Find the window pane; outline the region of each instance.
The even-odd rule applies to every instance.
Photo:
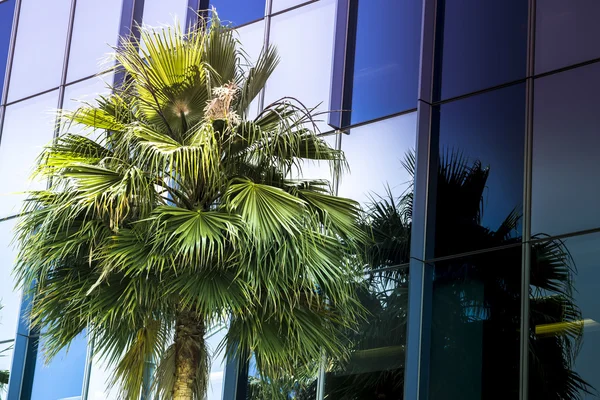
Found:
[[[84,372],[86,363],[87,347],[86,339],[84,334],[81,334],[73,340],[68,350],[63,350],[57,354],[50,364],[46,364],[43,352],[43,339],[39,343],[32,388],[31,400],[79,400],[82,392]]]
[[[435,100],[442,100],[469,93],[524,78],[526,71],[528,2],[521,0],[488,1],[474,0],[445,0],[438,3],[438,26],[441,30],[436,51],[437,81]]]
[[[215,7],[216,10],[221,20],[225,24],[230,24],[233,26],[238,26],[264,17],[265,9],[265,0],[210,0],[210,6]]]
[[[181,27],[185,25],[188,8],[188,0],[171,0],[167,1],[163,0],[144,0],[143,21],[144,25],[152,27],[164,26],[165,25],[173,26],[176,19]]]
[[[473,400],[496,399],[519,399],[519,360],[521,269],[522,251],[520,245],[512,248],[438,262],[434,264],[432,307],[429,399],[435,400],[458,399]]]
[[[28,190],[43,189],[46,184],[38,180],[33,182],[29,179],[37,158],[40,154],[44,146],[51,142],[54,133],[55,113],[51,110],[56,110],[58,94],[57,90],[49,93],[11,105],[6,108],[6,113],[0,145],[0,173],[4,178],[2,187],[0,191],[0,218],[15,214],[20,212],[25,195],[19,193]]]
[[[600,227],[600,217],[598,199],[600,195],[600,181],[597,176],[600,165],[600,137],[597,132],[600,121],[598,94],[600,90],[600,63],[583,67],[538,79],[535,82],[533,168],[532,187],[532,233],[552,235]]]
[[[600,57],[600,43],[597,39],[600,35],[600,26],[597,22],[600,17],[600,3],[596,0],[579,0],[575,1],[563,0],[537,0],[536,5],[536,54],[535,65],[537,74]]]
[[[110,94],[114,75],[110,73],[98,77],[94,77],[65,87],[64,99],[62,108],[66,110],[75,110],[78,108],[87,104],[95,104],[94,100],[101,95],[106,95]]]
[[[271,12],[274,13],[302,4],[307,2],[311,0],[272,0],[272,8]]]
[[[60,84],[69,19],[71,0],[44,1],[28,0],[23,0],[21,5],[15,51],[12,68],[9,95],[9,102],[56,87]]]
[[[257,369],[255,356],[253,355],[249,361],[248,370],[248,379],[246,389],[246,400],[288,399],[301,400],[320,400],[316,398],[317,384],[318,366],[310,366],[307,373],[305,368],[299,368],[296,376],[285,375],[273,380],[262,379]]]
[[[88,400],[119,400],[120,389],[117,384],[111,390],[109,384],[111,380],[113,371],[111,367],[109,366],[107,361],[99,357],[95,357],[92,363],[90,374],[90,379],[88,393]]]
[[[383,273],[376,273],[366,278],[367,285],[359,294],[368,315],[359,328],[348,332],[348,338],[353,342],[353,350],[348,360],[331,366],[325,378],[325,397],[330,400],[403,399],[404,366],[405,354],[408,289],[408,270],[404,269]]]
[[[309,109],[319,105],[317,112],[329,111],[335,14],[335,0],[323,0],[304,7],[273,17],[271,24],[271,41],[276,46],[281,59],[280,63],[267,83],[265,95],[265,106],[286,96],[298,98]],[[316,118],[322,121],[317,124],[322,131],[330,130],[326,123],[327,115],[321,115]]]
[[[520,84],[444,104],[434,109],[433,134],[439,133],[439,167],[437,177],[435,251],[436,257],[499,246],[520,241],[523,194],[525,123],[525,84]]]
[[[350,168],[350,172],[342,175],[338,195],[354,199],[367,208],[371,202],[386,199],[388,190],[397,200],[412,190],[412,175],[404,168],[403,163],[409,154],[414,152],[416,137],[416,113],[411,113],[352,129],[348,135],[342,135],[342,149],[345,154]]]
[[[11,35],[14,12],[15,0],[9,0],[4,2],[0,2],[0,99],[2,98],[3,88],[8,55],[9,45]]]
[[[122,0],[105,0],[101,2],[94,0],[77,0],[76,9],[70,52],[67,82],[70,82],[96,73],[111,66],[112,62],[106,55],[114,50],[109,46],[116,46],[118,40],[121,12],[121,6]],[[103,21],[99,24],[95,22]]]
[[[251,66],[254,66],[263,48],[264,40],[265,23],[262,19],[261,21],[250,24],[237,29],[238,38],[241,43],[241,47],[245,53],[247,60],[242,60],[243,65],[242,66],[245,71],[248,71]],[[248,117],[253,118],[257,116],[259,111],[258,95],[250,105],[248,112]]]
[[[16,338],[15,337],[19,315],[21,295],[21,291],[15,289],[15,282],[11,274],[16,256],[15,248],[11,245],[13,238],[16,219],[12,219],[6,221],[0,222],[0,303],[3,307],[0,311],[0,341]],[[6,357],[2,358],[0,353],[0,370],[8,368],[2,368],[2,365],[8,365],[9,361]],[[0,351],[5,347],[0,344]]]
[[[422,4],[422,0],[373,0],[358,2],[358,15],[352,99],[351,123],[357,123],[415,108],[417,104],[418,90]]]
[[[211,366],[206,400],[221,400],[222,398],[224,373],[225,367],[225,355],[224,351],[216,352],[219,345],[224,338],[227,332],[226,326],[225,327],[217,328],[208,334],[206,338],[208,350],[211,358]]]
[[[69,111],[74,111],[87,104],[96,105],[95,101],[99,95],[107,95],[111,93],[111,87],[114,75],[112,73],[98,77],[94,77],[65,87],[64,99],[62,109]],[[98,131],[93,133],[80,125],[64,123],[62,127],[61,134],[68,132],[74,134],[91,134],[91,138],[97,138],[97,134],[104,131]]]
[[[598,262],[600,255],[600,234],[593,234],[567,238],[561,241],[557,240],[533,244],[530,297],[530,357],[529,364],[530,374],[529,387],[531,400],[556,398],[573,399],[577,398],[591,399],[597,396],[584,394],[585,387],[593,392],[600,389],[600,375],[598,374],[600,350],[600,274]],[[583,381],[577,382],[577,374]]]

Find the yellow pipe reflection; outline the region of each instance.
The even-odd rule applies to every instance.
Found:
[[[563,322],[547,324],[538,325],[535,327],[535,331],[536,335],[549,335],[557,333],[561,333],[567,330],[572,329],[581,329],[582,327],[587,330],[596,330],[600,329],[600,323],[599,323],[592,319],[584,319],[579,321],[569,322]]]

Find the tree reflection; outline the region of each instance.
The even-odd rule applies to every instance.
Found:
[[[516,208],[505,216],[497,228],[491,228],[482,224],[486,203],[484,198],[491,169],[478,160],[469,159],[459,152],[450,151],[440,155],[437,177],[435,255],[471,253],[467,256],[443,258],[433,264],[431,345],[429,398],[433,400],[458,399],[517,399],[519,391],[522,251],[520,229],[522,213]],[[369,314],[356,329],[346,332],[351,344],[351,355],[346,361],[327,364],[325,399],[333,400],[403,399],[403,393],[407,308],[408,268],[397,267],[408,262],[413,201],[411,190],[397,197],[387,188],[382,195],[373,195],[365,213],[363,228],[372,236],[372,243],[366,249],[365,284],[358,286],[361,302]],[[576,268],[567,248],[559,239],[533,241],[529,255],[531,264],[529,335],[529,399],[569,400],[583,399],[586,393],[597,392],[574,371],[574,362],[583,339],[582,314],[573,297],[573,278]],[[315,399],[317,382],[314,378],[307,384],[294,386],[285,399]],[[414,154],[410,154],[403,165],[414,178]],[[498,250],[482,252],[474,251],[494,248]]]

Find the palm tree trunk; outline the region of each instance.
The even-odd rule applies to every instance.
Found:
[[[199,391],[197,398],[201,399],[205,396],[208,372],[209,366],[204,338],[205,330],[204,322],[202,317],[193,311],[179,311],[177,318],[175,332],[175,381],[173,389],[173,400],[193,400],[195,392]]]

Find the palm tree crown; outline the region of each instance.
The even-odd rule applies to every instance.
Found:
[[[346,167],[344,156],[318,137],[310,110],[292,99],[284,99],[268,106],[252,121],[246,111],[278,63],[274,48],[264,49],[253,68],[244,70],[245,57],[232,30],[220,24],[217,15],[186,35],[174,28],[142,32],[143,49],[135,40],[124,41],[115,54],[118,69],[124,70],[127,80],[110,95],[64,115],[67,121],[88,128],[92,135],[63,134],[41,154],[36,173],[52,182],[46,190],[31,192],[18,227],[17,239],[21,248],[16,273],[23,288],[36,282],[30,320],[44,334],[46,355],[51,358],[84,330],[95,343],[95,355],[106,357],[115,368],[114,384],[121,384],[122,398],[139,398],[147,359],[158,362],[153,387],[160,399],[202,399],[206,390],[209,354],[203,337],[216,326],[228,325],[228,332],[221,346],[232,356],[238,348],[254,354],[261,375],[275,377],[296,365],[310,365],[324,351],[335,357],[344,356],[344,343],[337,338],[362,314],[354,284],[360,271],[356,248],[362,245],[358,206],[354,201],[330,195],[328,181],[295,179],[306,159],[327,162],[336,175]]]

